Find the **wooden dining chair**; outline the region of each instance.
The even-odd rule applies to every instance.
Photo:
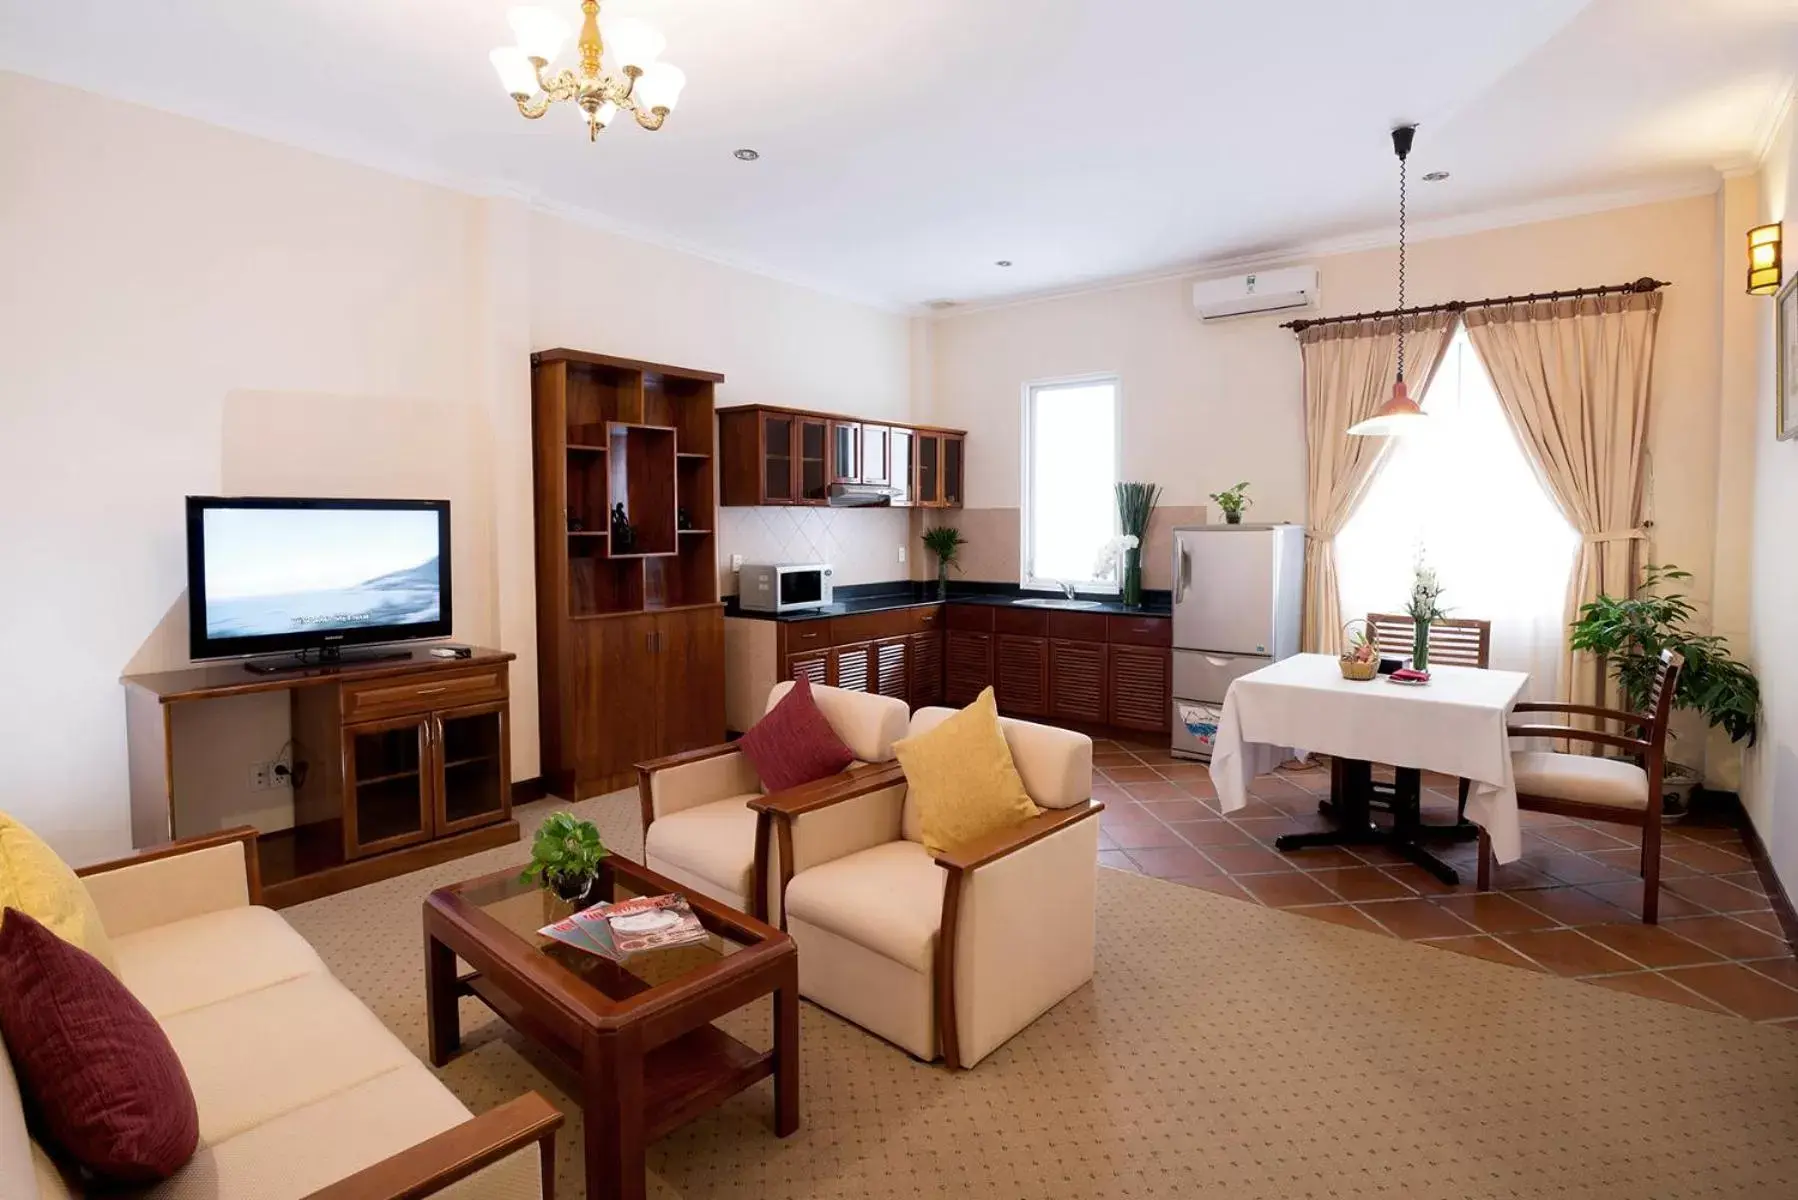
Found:
[[[1466,618],[1443,618],[1431,623],[1428,644],[1429,662],[1486,669],[1490,666],[1491,621]],[[1410,659],[1415,643],[1415,622],[1406,614],[1369,613],[1366,619],[1369,637],[1382,657]],[[1463,823],[1471,782],[1464,778],[1458,781],[1457,823]]]
[[[1510,736],[1567,739],[1620,748],[1641,756],[1642,766],[1628,759],[1542,751],[1513,751],[1512,760],[1519,809],[1582,819],[1608,821],[1642,828],[1643,922],[1657,924],[1662,815],[1664,752],[1669,716],[1684,660],[1678,652],[1662,650],[1645,714],[1577,704],[1528,702],[1516,704],[1514,713],[1542,712],[1589,716],[1644,731],[1641,737],[1568,725],[1513,724],[1507,729]],[[1492,858],[1489,837],[1482,827],[1479,836],[1478,888],[1489,891]]]

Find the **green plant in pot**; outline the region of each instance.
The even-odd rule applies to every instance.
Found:
[[[1209,497],[1224,515],[1225,522],[1232,525],[1242,523],[1244,510],[1252,504],[1246,493],[1250,483],[1242,482],[1218,493],[1212,493]]]
[[[1646,712],[1660,652],[1669,648],[1683,655],[1686,663],[1679,677],[1673,705],[1700,713],[1711,727],[1721,727],[1733,742],[1755,743],[1762,710],[1758,681],[1750,669],[1731,655],[1726,639],[1691,629],[1694,608],[1683,593],[1668,590],[1668,586],[1691,578],[1690,574],[1673,566],[1650,565],[1632,596],[1620,600],[1605,594],[1582,606],[1580,616],[1571,626],[1570,647],[1603,656],[1628,708],[1636,712]],[[1683,814],[1685,794],[1699,778],[1694,769],[1669,762],[1669,814]]]
[[[967,543],[956,528],[948,526],[938,526],[925,531],[922,538],[925,547],[937,556],[938,599],[946,599],[948,579],[950,568],[960,569],[957,560],[960,548]]]
[[[536,880],[563,901],[577,905],[587,900],[603,861],[609,854],[595,825],[566,812],[558,812],[551,815],[537,831],[532,846],[531,859],[520,878],[524,881]]]
[[[1126,607],[1135,608],[1142,606],[1142,577],[1141,552],[1147,533],[1147,526],[1158,503],[1161,491],[1157,484],[1140,482],[1119,482],[1114,486],[1123,540],[1121,549],[1123,561],[1120,589],[1122,602]]]

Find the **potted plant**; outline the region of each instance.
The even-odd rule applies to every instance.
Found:
[[[1210,494],[1210,498],[1224,514],[1225,522],[1232,525],[1241,523],[1244,510],[1253,503],[1245,495],[1250,483],[1242,482],[1221,492]]]
[[[1603,656],[1631,711],[1646,712],[1661,649],[1672,649],[1685,657],[1673,702],[1676,707],[1700,712],[1711,727],[1721,727],[1733,742],[1755,743],[1761,711],[1758,681],[1750,669],[1731,655],[1725,638],[1696,632],[1689,625],[1695,609],[1682,593],[1666,591],[1667,584],[1690,579],[1690,574],[1673,566],[1648,566],[1634,595],[1621,600],[1604,594],[1582,607],[1580,617],[1571,626],[1570,647]],[[1700,777],[1691,767],[1668,762],[1666,813],[1673,818],[1685,814],[1686,798]]]
[[[564,811],[552,814],[537,831],[533,842],[530,861],[520,877],[524,881],[536,880],[563,902],[578,908],[590,903],[590,894],[603,861],[609,854],[595,825]]]
[[[1445,617],[1447,612],[1438,603],[1444,590],[1433,567],[1429,566],[1421,552],[1415,562],[1413,588],[1405,609],[1414,621],[1414,634],[1412,668],[1420,672],[1427,672],[1429,630],[1432,623]]]
[[[1126,607],[1137,608],[1142,606],[1142,582],[1141,549],[1146,536],[1147,526],[1161,494],[1159,486],[1152,483],[1136,482],[1119,482],[1115,488],[1122,538],[1123,571],[1121,582],[1121,600]]]
[[[938,526],[924,531],[922,539],[926,548],[936,555],[938,560],[938,600],[946,599],[949,569],[953,566],[960,569],[956,561],[961,546],[967,544],[956,528],[948,526]]]

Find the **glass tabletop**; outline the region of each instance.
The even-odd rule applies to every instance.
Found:
[[[686,889],[670,889],[638,874],[645,869],[614,856],[604,866],[594,894],[609,902],[674,893],[685,895],[708,932],[705,941],[639,952],[618,962],[538,933],[543,927],[571,916],[577,909],[536,883],[521,881],[515,872],[492,876],[453,888],[462,900],[544,955],[615,1000],[625,1000],[650,988],[674,983],[758,942],[748,930],[725,928],[703,901],[698,902]]]

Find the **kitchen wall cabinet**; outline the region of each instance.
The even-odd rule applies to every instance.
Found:
[[[870,484],[898,488],[894,506],[958,507],[963,503],[964,431],[872,423],[844,415],[766,406],[740,406],[717,409],[720,503],[727,506],[792,505],[827,505],[830,484]]]

